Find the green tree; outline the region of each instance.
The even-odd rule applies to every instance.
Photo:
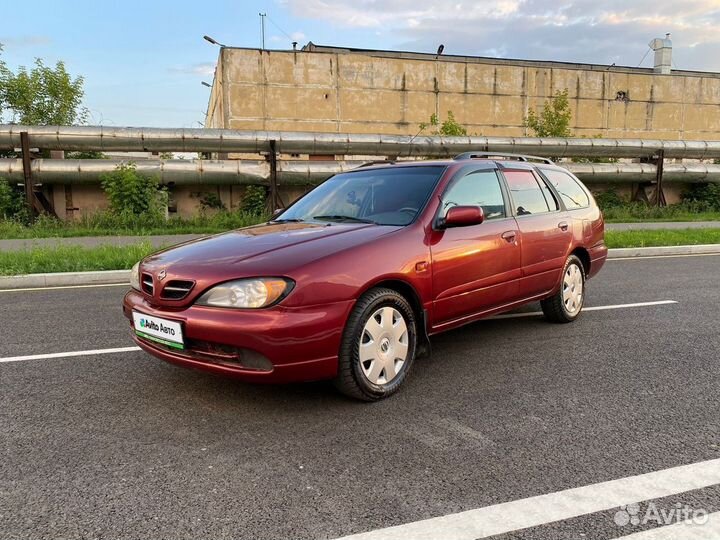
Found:
[[[467,132],[466,128],[456,121],[453,112],[449,110],[447,114],[447,119],[441,123],[440,122],[437,114],[432,114],[429,123],[421,123],[419,126],[421,132],[429,128],[433,128],[432,134],[446,136],[467,136]]]
[[[84,95],[83,85],[84,79],[80,76],[73,78],[67,71],[64,63],[60,61],[53,67],[46,66],[41,59],[36,59],[34,67],[30,70],[22,66],[14,73],[4,62],[0,62],[0,115],[16,123],[31,125],[74,125],[86,123],[88,110],[80,104]]]
[[[572,136],[570,129],[570,123],[572,115],[568,97],[568,89],[561,91],[557,91],[553,97],[545,102],[543,109],[538,115],[533,109],[529,109],[527,118],[525,118],[524,125],[532,130],[533,134],[538,137],[561,137],[566,138]]]

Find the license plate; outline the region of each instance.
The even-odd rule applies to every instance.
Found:
[[[183,337],[181,323],[133,311],[133,318],[135,333],[139,336],[152,341],[163,344],[169,347],[180,349],[184,349]]]

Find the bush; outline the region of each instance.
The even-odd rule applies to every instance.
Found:
[[[13,219],[21,221],[26,221],[27,215],[27,210],[25,207],[24,194],[19,188],[11,184],[3,178],[0,178],[0,216],[4,219]]]
[[[683,203],[693,205],[701,211],[720,211],[720,184],[710,183],[708,184],[695,184],[684,193],[682,197]]]
[[[110,211],[113,215],[118,216],[123,220],[135,218],[141,218],[149,223],[161,221],[165,218],[165,212],[167,204],[167,193],[165,189],[160,187],[158,178],[139,174],[134,163],[119,165],[115,171],[100,175],[101,185],[109,200]]]
[[[615,207],[619,207],[627,204],[625,200],[614,190],[608,190],[594,194],[595,199],[599,207],[604,210]]]
[[[266,188],[264,186],[254,185],[250,185],[246,187],[241,204],[241,211],[245,213],[258,216],[266,214],[267,194]]]

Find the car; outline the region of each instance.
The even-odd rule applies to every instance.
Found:
[[[548,320],[561,324],[576,320],[584,306],[586,280],[597,274],[607,258],[603,216],[589,191],[573,174],[548,159],[511,154],[471,152],[446,160],[375,163],[333,176],[267,222],[178,245],[145,258],[132,269],[131,288],[122,305],[136,343],[151,355],[178,365],[250,381],[279,383],[331,379],[342,393],[361,400],[374,401],[394,394],[409,375],[415,358],[430,352],[429,336],[539,300]]]

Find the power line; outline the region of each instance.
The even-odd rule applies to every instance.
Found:
[[[641,60],[637,65],[636,67],[640,67],[640,66],[643,62],[649,53],[652,49],[653,48],[649,47],[648,48]]]
[[[295,40],[277,24],[273,19],[266,15],[267,19],[283,34],[284,34],[291,42]]]

